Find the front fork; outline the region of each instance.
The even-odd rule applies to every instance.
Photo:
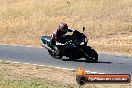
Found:
[[[83,53],[82,56],[83,57],[87,60],[90,61],[92,60],[90,56],[86,53],[85,52],[84,50],[80,48],[81,52]]]

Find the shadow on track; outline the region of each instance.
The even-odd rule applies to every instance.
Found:
[[[65,59],[61,59],[64,61],[68,61],[79,62],[89,63],[91,63],[85,60],[73,60]],[[112,62],[108,62],[98,61],[94,63],[101,63],[108,64],[112,64]]]

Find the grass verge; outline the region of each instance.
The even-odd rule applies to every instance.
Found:
[[[15,64],[3,61],[0,61],[0,88],[80,88],[79,86],[76,82],[75,78],[76,72],[74,72],[66,70],[58,69],[45,66],[39,66],[28,64]],[[83,86],[80,87],[82,88],[116,88],[130,88],[132,87],[132,83],[128,84],[87,84]]]

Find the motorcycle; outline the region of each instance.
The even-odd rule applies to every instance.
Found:
[[[87,60],[85,61],[92,62],[97,62],[98,58],[98,54],[97,53],[94,49],[87,45],[88,40],[84,33],[81,33],[79,31],[75,30],[72,35],[65,35],[65,42],[61,43],[56,43],[56,45],[52,45],[51,42],[51,36],[42,36],[41,38],[42,42],[42,46],[46,48],[47,49],[49,53],[53,58],[60,59],[64,56],[68,57],[70,61],[71,60],[76,60],[81,58],[85,58]],[[83,28],[83,32],[84,32],[85,28]]]

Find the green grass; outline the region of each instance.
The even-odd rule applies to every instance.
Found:
[[[68,88],[68,86],[65,86],[61,84],[58,84],[54,82],[53,83],[51,82],[46,81],[39,79],[26,79],[22,80],[4,80],[0,81],[0,88],[66,88],[67,87]]]
[[[22,67],[24,65],[20,64],[16,64],[8,63],[4,61],[0,61],[0,88],[71,88],[75,87],[74,88],[78,86],[76,85],[72,85],[74,84],[69,85],[60,83],[56,81],[52,81],[52,79],[48,80],[43,78],[35,77],[30,75],[17,73],[17,71],[18,67],[19,69],[24,69],[24,68],[19,68]],[[42,68],[40,69],[44,69],[46,68]],[[38,69],[37,67],[36,70]],[[15,67],[16,69],[14,69]],[[29,71],[28,73],[30,73]]]
[[[0,64],[11,64],[8,62],[4,61],[0,61]]]

